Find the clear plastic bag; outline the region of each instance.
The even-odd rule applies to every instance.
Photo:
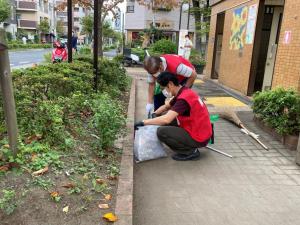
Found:
[[[134,147],[134,153],[136,161],[139,162],[155,159],[165,157],[167,157],[167,153],[166,153],[162,144],[159,140],[156,133],[157,133],[157,128],[160,126],[148,125],[150,126],[139,127],[135,134]]]

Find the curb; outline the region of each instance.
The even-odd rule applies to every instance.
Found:
[[[117,193],[116,198],[116,202],[115,213],[119,219],[115,224],[120,225],[133,225],[133,150],[134,128],[135,106],[136,85],[136,81],[134,77],[132,80],[130,95],[130,98],[128,107],[126,129],[127,127],[127,134],[124,138],[123,145],[123,152],[121,162],[119,179]]]

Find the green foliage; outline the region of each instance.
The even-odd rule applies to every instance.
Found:
[[[30,68],[13,71],[13,78],[18,124],[20,137],[19,148],[19,152],[16,158],[13,158],[9,150],[3,146],[8,142],[3,140],[3,144],[0,150],[0,154],[11,162],[15,162],[28,170],[35,171],[50,166],[60,169],[62,166],[60,159],[61,154],[59,150],[66,150],[73,149],[76,144],[76,137],[87,135],[91,138],[90,131],[97,137],[95,141],[89,142],[90,145],[95,146],[99,153],[105,156],[105,151],[112,147],[114,141],[125,122],[124,110],[117,98],[121,96],[121,93],[127,90],[129,81],[124,69],[119,66],[119,63],[114,60],[110,61],[104,59],[99,61],[100,75],[101,78],[98,93],[93,90],[94,82],[93,66],[91,56],[80,56],[71,64],[65,63],[41,65],[34,68]],[[0,133],[1,137],[5,137],[4,111],[0,111],[1,122],[0,129]]]
[[[52,45],[50,44],[22,44],[18,43],[16,44],[8,44],[9,49],[32,49],[47,48],[52,48]]]
[[[9,189],[5,189],[3,190],[2,191],[2,197],[0,199],[0,209],[2,210],[8,215],[12,213],[14,213],[13,212],[17,206],[16,203],[16,194],[14,190]]]
[[[34,177],[33,180],[33,184],[42,188],[45,190],[49,190],[50,187],[54,185],[53,181],[49,178],[50,179],[45,179],[41,177]]]
[[[92,130],[94,130],[94,134],[97,136],[96,140],[98,145],[100,149],[106,149],[112,146],[114,141],[119,133],[121,127],[125,125],[125,118],[121,111],[123,111],[118,102],[112,102],[108,94],[103,94],[91,102],[91,108],[93,112],[93,115],[90,121],[89,125]]]
[[[19,40],[23,39],[21,38],[25,36],[26,38],[28,36],[27,32],[23,29],[18,28],[16,35],[17,39]]]
[[[49,53],[45,53],[43,57],[44,57],[44,61],[48,63],[51,63],[52,59],[51,61],[52,54],[50,51]]]
[[[204,57],[202,57],[200,53],[195,49],[192,49],[189,61],[194,65],[204,65],[202,66],[206,65],[206,61],[205,61]]]
[[[6,32],[6,38],[8,42],[12,41],[13,38],[12,33],[8,32]]]
[[[39,24],[38,26],[38,30],[43,33],[45,34],[49,33],[50,27],[50,25],[48,19],[41,19]]]
[[[88,15],[84,17],[83,16],[80,20],[80,24],[82,25],[82,31],[83,33],[89,35],[87,36],[91,36],[93,32],[93,17],[92,15]]]
[[[161,40],[160,40],[154,43],[152,47],[154,52],[160,52],[162,54],[175,54],[176,52],[176,48],[177,50],[176,44],[169,40],[163,39]]]
[[[80,46],[79,53],[80,54],[91,54],[91,48],[88,46],[82,46],[81,48]]]
[[[58,36],[60,36],[64,35],[64,28],[63,27],[64,25],[62,20],[58,20],[56,24],[56,31]]]
[[[270,91],[257,92],[254,96],[253,110],[256,116],[273,128],[279,133],[283,135],[292,134],[298,134],[300,130],[300,95],[293,90],[285,90],[282,88],[278,88]]]
[[[6,0],[0,0],[0,23],[4,22],[5,20],[9,18],[11,11],[10,13],[11,8],[10,1]]]

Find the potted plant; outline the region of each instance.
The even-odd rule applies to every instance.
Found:
[[[206,65],[206,61],[204,59],[201,55],[200,53],[199,53],[194,49],[193,48],[190,56],[190,59],[189,59],[191,63],[192,63],[195,68],[197,73],[200,74],[202,74],[205,66]]]

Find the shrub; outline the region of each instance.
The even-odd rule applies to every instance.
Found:
[[[114,141],[118,134],[120,129],[125,123],[125,118],[122,114],[122,109],[120,105],[117,101],[112,101],[108,94],[103,94],[95,98],[91,103],[91,107],[93,115],[90,121],[90,126],[95,132],[97,136],[97,144],[100,149],[106,149],[112,146]]]
[[[91,48],[87,46],[82,46],[81,48],[80,46],[79,53],[80,54],[91,54]]]
[[[205,66],[206,65],[206,61],[205,60],[201,55],[196,49],[192,49],[191,52],[190,59],[189,59],[192,64],[195,65],[201,65]]]
[[[253,110],[256,116],[271,127],[275,129],[279,133],[283,135],[294,134],[298,134],[300,130],[300,95],[292,89],[286,90],[282,88],[276,88],[278,89],[267,91],[259,92],[255,93],[254,97]]]
[[[175,54],[176,52],[176,48],[177,50],[176,44],[169,40],[163,39],[158,41],[153,44],[152,48],[154,52],[158,52],[162,54]]]
[[[8,42],[12,41],[13,38],[12,33],[8,32],[6,32],[6,38]]]
[[[30,43],[23,45],[25,44],[15,43],[10,43],[12,44],[8,44],[9,49],[30,49],[45,48],[52,48],[52,44],[28,44]]]

